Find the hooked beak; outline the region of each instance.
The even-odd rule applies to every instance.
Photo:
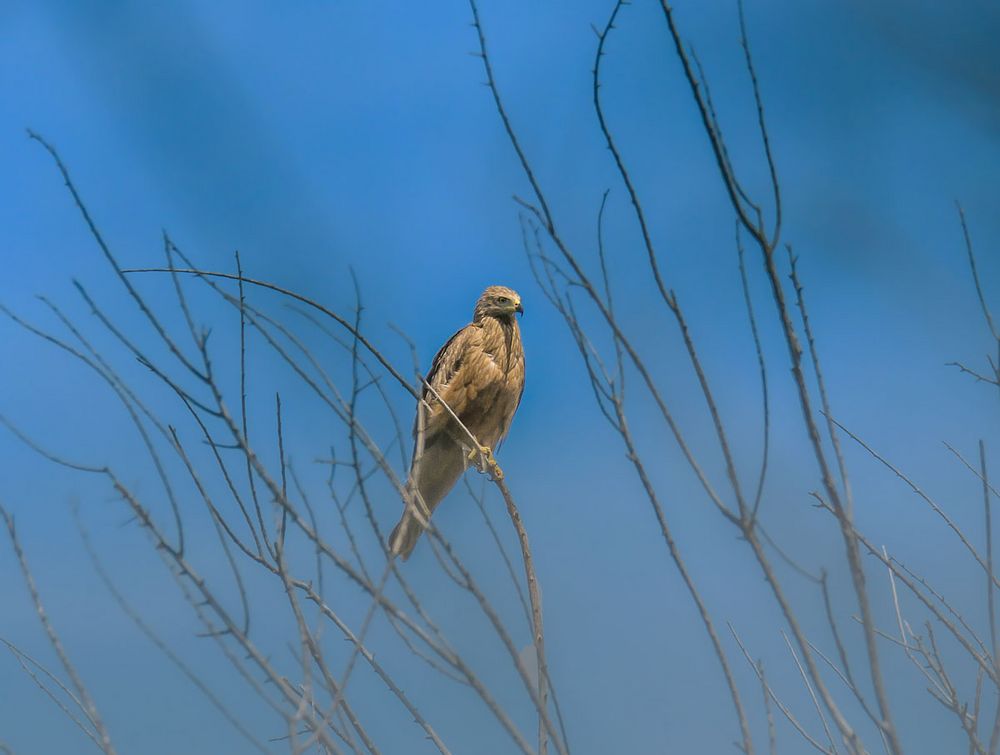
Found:
[[[520,313],[523,317],[524,311],[523,307],[520,301],[518,301],[515,306],[515,312]]]

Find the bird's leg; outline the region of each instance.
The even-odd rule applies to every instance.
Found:
[[[489,473],[495,480],[502,480],[504,476],[503,472],[496,461],[492,450],[489,446],[481,445],[476,448],[472,448],[468,455],[468,461],[475,463],[478,470],[482,473]]]

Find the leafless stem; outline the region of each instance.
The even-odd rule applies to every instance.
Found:
[[[112,755],[116,752],[107,729],[93,699],[71,661],[48,616],[21,545],[15,526],[14,518],[4,507],[0,506],[0,513],[5,525],[24,580],[27,587],[39,621],[51,646],[56,654],[62,667],[69,678],[79,700],[81,709],[94,729],[97,744],[106,755]]]
[[[755,663],[731,623],[727,622],[729,629],[748,663],[755,672],[770,698],[797,732],[816,750],[827,755],[834,755],[831,751],[811,736],[783,702],[777,696],[764,677],[763,667]]]

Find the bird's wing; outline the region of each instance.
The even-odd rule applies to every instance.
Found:
[[[476,386],[482,378],[484,361],[490,359],[482,350],[480,327],[470,324],[456,332],[437,353],[425,380],[434,391],[424,386],[423,399],[431,408],[426,419],[426,442],[428,446],[432,444],[437,434],[447,426],[450,414],[437,398],[442,399],[460,420],[477,393]],[[419,417],[414,429],[414,436],[418,431]]]
[[[498,444],[505,439],[509,431],[514,416],[522,399],[525,385],[525,359],[521,345],[519,332],[515,332],[514,337],[516,341],[515,347],[519,358],[514,363],[508,376],[508,380],[512,391],[516,391],[516,396],[513,401],[509,412],[503,417]]]
[[[453,334],[437,353],[432,361],[432,365],[425,379],[428,384],[443,397],[442,391],[446,390],[454,375],[461,369],[465,354],[475,334],[469,331],[477,330],[474,326],[468,325]],[[433,399],[433,394],[424,386],[423,394],[426,399],[429,395]]]

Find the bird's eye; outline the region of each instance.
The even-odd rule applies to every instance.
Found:
[[[497,300],[499,304],[506,304],[510,302],[509,298],[504,296],[500,296]]]

